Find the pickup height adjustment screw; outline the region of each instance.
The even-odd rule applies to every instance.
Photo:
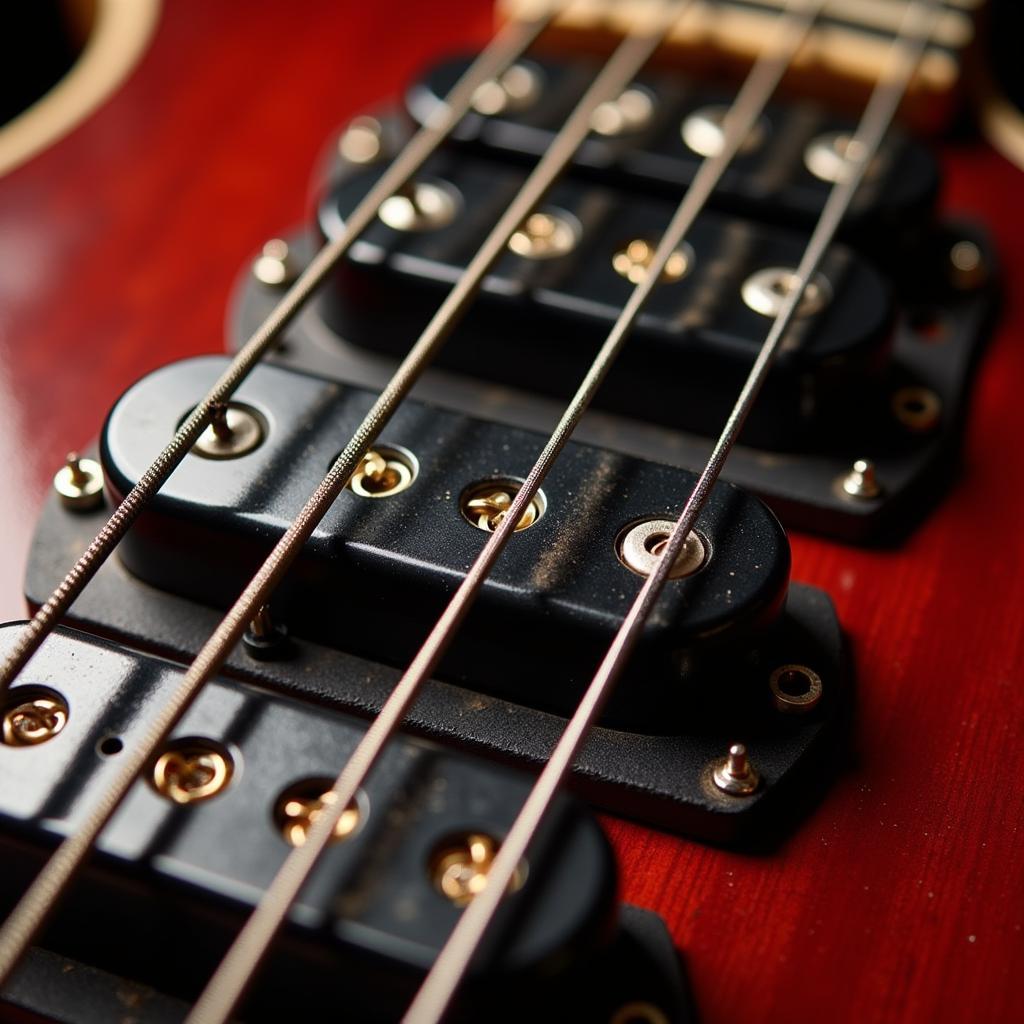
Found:
[[[195,455],[214,460],[223,460],[237,458],[249,453],[262,443],[264,433],[261,421],[249,408],[238,403],[220,403],[214,407],[210,424],[195,443],[192,450]]]
[[[592,128],[598,134],[608,137],[615,137],[638,132],[646,128],[650,124],[654,111],[654,102],[650,94],[644,89],[634,87],[626,89],[616,100],[604,102],[595,109],[592,118]]]
[[[66,463],[56,474],[53,481],[54,488],[64,506],[77,511],[87,511],[99,507],[103,501],[103,477],[101,465],[92,459],[80,457],[76,451],[67,454]]]
[[[243,635],[243,646],[250,657],[262,661],[278,660],[285,657],[293,651],[286,626],[273,621],[268,607],[263,605]]]
[[[297,277],[299,270],[292,252],[287,242],[279,237],[266,242],[259,257],[254,261],[252,269],[253,275],[261,284],[274,288],[288,287]]]
[[[184,805],[210,798],[223,791],[230,781],[234,766],[232,756],[221,745],[209,740],[197,739],[186,739],[172,742],[156,761],[152,770],[151,781],[154,788],[159,794],[174,803]]]
[[[719,790],[733,796],[749,796],[757,789],[759,782],[759,775],[750,763],[746,747],[742,744],[735,744],[730,747],[728,755],[714,764],[712,772],[712,781]]]
[[[854,499],[871,500],[879,497],[882,492],[882,488],[877,479],[875,466],[871,461],[860,459],[855,461],[850,471],[839,480],[840,489],[844,495]]]
[[[520,484],[513,481],[489,481],[472,486],[463,494],[461,505],[463,515],[472,525],[487,532],[493,532],[497,529],[511,505],[515,495],[519,491]],[[539,492],[522,515],[516,527],[516,532],[522,531],[533,525],[543,514],[545,506],[543,497]]]
[[[2,743],[8,746],[34,746],[50,740],[62,731],[68,720],[68,705],[56,691],[33,689],[32,695],[13,693],[14,703],[9,703],[3,713],[2,724]]]

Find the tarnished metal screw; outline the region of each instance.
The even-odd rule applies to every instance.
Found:
[[[325,807],[334,802],[334,795],[331,789],[331,779],[307,779],[292,786],[281,795],[275,808],[275,818],[285,840],[294,848],[305,844],[309,830]],[[339,842],[354,832],[361,816],[357,800],[353,801],[343,813],[336,824],[331,842]]]
[[[612,265],[616,272],[634,284],[639,284],[645,279],[656,252],[656,243],[643,239],[634,239],[613,255]],[[692,248],[684,242],[684,246],[671,254],[665,266],[661,279],[662,283],[671,283],[682,279],[690,270],[693,264],[694,257]]]
[[[519,488],[517,483],[498,481],[476,485],[464,493],[461,505],[463,514],[468,521],[478,528],[493,533],[503,520]],[[524,530],[533,525],[543,514],[543,500],[537,495],[522,515],[516,527],[516,532]]]
[[[551,259],[565,255],[573,250],[577,243],[577,233],[570,221],[564,217],[550,212],[537,212],[530,215],[523,224],[511,237],[508,244],[509,249],[518,255],[535,260]]]
[[[850,471],[840,478],[839,485],[843,494],[851,498],[866,500],[871,500],[880,496],[883,491],[878,481],[874,464],[868,460],[860,459],[855,461]]]
[[[68,719],[68,707],[65,701],[55,693],[37,693],[31,696],[18,697],[16,691],[13,695],[16,701],[4,711],[2,721],[2,742],[9,746],[34,746],[48,741],[61,732]]]
[[[292,283],[298,275],[298,268],[287,242],[279,238],[274,238],[265,243],[260,256],[254,261],[252,270],[255,278],[264,285],[275,288],[284,287]]]
[[[103,479],[102,468],[99,463],[91,459],[80,457],[77,452],[71,452],[67,456],[65,465],[54,476],[53,485],[55,490],[65,507],[79,511],[86,511],[97,508],[103,501]]]
[[[750,763],[746,747],[742,744],[734,744],[730,749],[728,755],[715,763],[712,772],[712,781],[719,790],[732,796],[748,796],[757,789],[759,782],[759,775]]]
[[[434,886],[457,907],[464,907],[483,890],[487,882],[487,876],[498,850],[498,843],[493,837],[482,833],[469,833],[441,845],[431,859],[430,870]],[[508,890],[514,891],[521,887],[526,873],[518,868]]]
[[[151,778],[152,784],[158,793],[174,803],[183,805],[207,799],[223,791],[229,782],[233,772],[233,761],[227,750],[212,741],[200,740],[173,741],[154,764]]]
[[[261,421],[251,410],[240,404],[233,403],[227,404],[221,403],[214,408],[210,424],[197,440],[192,449],[193,454],[213,460],[223,460],[241,457],[257,448],[262,441],[264,433]]]

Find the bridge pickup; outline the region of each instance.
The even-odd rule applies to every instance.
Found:
[[[593,179],[644,194],[656,191],[676,201],[692,180],[702,160],[720,136],[719,122],[735,96],[736,85],[716,90],[689,82],[683,75],[666,73],[640,77],[632,89],[640,94],[619,109],[604,110],[605,131],[596,130],[577,155],[573,170]],[[834,140],[851,136],[857,123],[809,102],[771,103],[714,192],[711,207],[786,226],[813,227],[833,182],[828,175],[843,162]],[[478,152],[518,162],[536,160],[546,151],[562,123],[593,80],[596,67],[589,61],[567,62],[533,58],[520,64],[518,74],[532,85],[532,92],[506,101],[505,107],[487,115],[474,112],[463,119],[453,138]],[[842,228],[843,236],[883,253],[915,239],[932,217],[939,184],[938,166],[928,148],[896,129],[886,138]],[[408,114],[420,124],[429,118],[469,63],[469,58],[454,58],[433,67],[406,92]]]
[[[441,354],[438,362],[463,372],[562,398],[570,397],[643,272],[643,261],[671,218],[675,204],[572,180],[555,188],[543,210],[565,234],[563,254],[538,241],[537,258],[531,258],[528,237],[521,239],[523,254],[508,252],[485,282],[483,294]],[[807,241],[802,234],[708,213],[699,217],[669,279],[655,292],[595,402],[603,408],[707,435],[717,432],[733,404]],[[517,169],[446,153],[430,162],[423,178],[449,191],[459,213],[437,230],[400,231],[378,220],[357,243],[323,307],[330,328],[352,343],[394,354],[404,354],[524,180]],[[811,436],[849,421],[865,392],[876,391],[894,314],[890,291],[876,270],[846,247],[834,245],[743,432],[746,443],[783,450],[800,449]],[[320,208],[320,227],[331,238],[377,177],[372,170],[348,180],[326,196]]]
[[[207,686],[102,835],[90,871],[77,882],[46,935],[48,947],[191,1001],[295,842],[300,842],[310,814],[366,727],[356,719],[239,684],[214,681]],[[247,1020],[322,1019],[323,1007],[344,1005],[347,1016],[370,1023],[397,1020],[459,916],[461,896],[459,862],[471,840],[489,850],[499,844],[530,789],[528,776],[402,735],[394,742],[342,824],[347,834],[327,849],[241,1015]],[[580,1006],[584,1019],[610,1020],[621,1005],[640,1000],[654,1004],[674,1024],[690,1020],[682,971],[665,927],[654,914],[617,906],[614,855],[595,820],[576,799],[563,794],[531,848],[519,885],[496,925],[495,936],[467,983],[456,1019],[521,1020],[526,1009],[549,1001]],[[117,766],[117,751],[130,748],[182,673],[176,666],[64,631],[55,635],[33,661],[30,678],[10,691],[3,710],[43,696],[61,701],[68,714],[63,729],[46,741],[19,747],[0,743],[0,842],[6,853],[0,900],[7,911],[57,838],[71,833]],[[38,956],[3,994],[17,1005],[40,998],[31,981],[41,968]],[[0,649],[12,642],[15,626],[0,630]]]

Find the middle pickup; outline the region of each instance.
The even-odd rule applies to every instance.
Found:
[[[555,187],[546,203],[513,235],[508,251],[484,282],[483,295],[447,345],[440,362],[470,374],[562,398],[570,396],[645,270],[676,204],[574,179]],[[712,436],[725,419],[788,288],[807,242],[806,234],[710,211],[701,215],[666,269],[664,282],[649,299],[629,342],[595,402],[608,410]],[[523,183],[523,171],[481,158],[441,153],[434,157],[417,183],[382,206],[380,217],[354,245],[324,303],[324,317],[335,332],[355,344],[400,355],[423,328]],[[895,313],[890,288],[875,269],[852,249],[837,242],[830,248],[808,291],[744,432],[745,443],[781,450],[804,448],[824,425],[856,418],[865,389],[854,385],[880,375]],[[332,239],[380,172],[370,169],[340,182],[320,205],[320,231]]]
[[[405,667],[485,541],[481,531],[492,527],[543,445],[539,435],[450,413],[410,401],[403,404],[375,447],[381,461],[358,472],[313,535],[274,599],[273,615],[295,634],[388,664]],[[583,445],[570,444],[490,576],[437,676],[488,695],[563,714],[571,711],[617,630],[695,480],[692,473]],[[147,583],[220,608],[232,602],[320,480],[371,406],[373,393],[291,371],[262,366],[246,381],[228,415],[229,437],[202,440],[139,519],[119,549],[126,568]],[[605,720],[651,733],[675,731],[696,712],[733,714],[750,665],[776,638],[788,595],[790,559],[787,537],[766,505],[731,484],[717,485],[634,654]],[[203,358],[170,365],[140,381],[114,407],[102,436],[102,458],[113,495],[124,495],[224,366],[221,358]]]

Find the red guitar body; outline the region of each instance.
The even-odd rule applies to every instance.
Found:
[[[1019,852],[1024,822],[1020,753],[1024,711],[1024,463],[1018,447],[1024,432],[1024,302],[1020,286],[1024,252],[1021,173],[978,140],[946,144],[944,206],[989,224],[1006,271],[1005,306],[975,390],[960,469],[943,503],[896,549],[864,550],[794,534],[794,577],[828,590],[851,642],[858,678],[856,719],[849,761],[814,811],[781,846],[762,855],[728,853],[610,818],[605,824],[619,853],[624,898],[662,913],[686,959],[701,1019],[707,1022],[1024,1021],[1017,984],[1024,975],[1024,873]],[[166,3],[154,43],[131,79],[99,112],[47,151],[0,181],[0,436],[6,462],[0,517],[0,618],[24,618],[21,580],[32,529],[51,478],[67,451],[95,438],[105,412],[128,384],[171,359],[223,349],[225,308],[232,281],[264,240],[303,220],[310,169],[329,134],[345,119],[392,95],[426,60],[479,44],[489,35],[493,14],[487,0],[455,0],[446,4],[306,2],[299,7],[265,0]]]

